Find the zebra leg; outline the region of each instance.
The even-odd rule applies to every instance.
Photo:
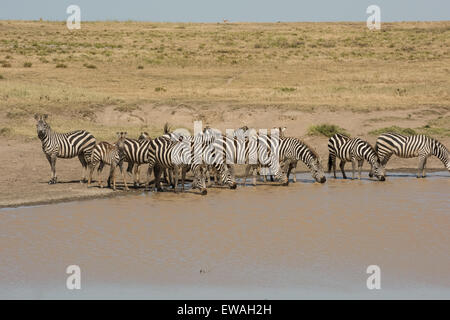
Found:
[[[351,160],[352,164],[352,180],[356,179],[355,178],[356,162],[356,160],[354,159]]]
[[[126,191],[130,191],[129,190],[126,179],[124,170],[123,169],[123,163],[119,163],[119,169],[121,173],[123,180],[124,184],[124,188]]]
[[[252,165],[247,165],[245,169],[244,178],[244,186],[246,186],[247,176],[248,178],[251,168]]]
[[[373,176],[373,166],[371,163],[370,166],[371,167],[369,173],[369,177],[372,178]]]
[[[363,162],[363,160],[359,160],[358,163],[358,179],[361,180],[361,173],[364,160]]]
[[[155,182],[155,186],[158,192],[162,192],[164,190],[161,187],[161,183],[160,179],[162,171],[162,170],[159,165],[155,165],[153,169],[154,171]]]
[[[112,180],[112,188],[115,192],[116,190],[116,184],[115,173],[115,169],[116,165],[112,163],[111,162],[110,168],[110,172],[109,179]]]
[[[139,166],[136,162],[133,167],[133,186],[135,187],[139,187],[140,184],[139,179]]]
[[[295,171],[296,167],[296,166],[292,168],[293,170],[292,175],[293,173],[293,183],[296,183],[297,182],[296,175],[296,169]]]
[[[173,190],[174,188],[174,193],[178,193],[178,189],[177,191],[178,186],[179,174],[179,169],[180,169],[179,167],[175,167],[173,170],[173,177],[174,183]]]
[[[99,178],[99,184],[100,188],[103,188],[102,175],[101,175],[104,165],[104,163],[105,162],[101,161],[97,170],[98,180]],[[108,186],[110,185],[110,181],[108,178]]]
[[[426,165],[428,157],[425,157],[424,164],[423,162],[422,177],[425,178],[426,176]]]
[[[347,179],[347,177],[345,173],[344,166],[345,168],[345,164],[346,162],[342,160],[340,162],[340,167],[342,174],[343,178],[346,179]]]
[[[56,170],[56,155],[52,155],[50,158],[50,162],[52,174],[52,178],[49,183],[50,184],[55,184],[57,183]]]
[[[422,155],[419,155],[419,161],[417,177],[418,178],[424,177],[425,169],[426,160],[427,160],[426,156]]]
[[[87,184],[88,189],[89,188],[91,184],[92,180],[93,172],[95,168],[95,164],[93,163],[92,162],[89,166],[89,176]]]
[[[80,183],[82,183],[86,182],[87,166],[88,165],[85,158],[84,152],[83,152],[79,154],[78,153],[78,157],[80,162],[82,166],[82,180],[81,178]]]
[[[183,167],[182,172],[182,178],[181,176],[182,184],[182,192],[186,191],[185,190],[185,183],[186,173],[187,171],[185,167]]]
[[[333,157],[332,160],[332,165],[334,177],[336,180],[336,157]]]

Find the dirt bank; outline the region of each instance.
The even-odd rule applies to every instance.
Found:
[[[87,189],[86,185],[79,182],[82,172],[78,159],[57,159],[57,175],[60,182],[56,185],[47,185],[50,175],[49,165],[42,151],[40,141],[36,138],[32,139],[0,140],[0,197],[0,207],[11,207],[104,197],[127,194],[122,191],[114,192],[109,189],[102,189],[95,187]],[[214,114],[204,112],[209,115],[203,120],[204,125],[209,125],[224,131],[228,128],[235,128],[245,125],[257,128],[271,128],[275,126],[287,126],[287,135],[302,138],[317,150],[322,158],[323,167],[326,166],[328,137],[320,136],[307,136],[307,129],[310,125],[325,122],[336,124],[344,128],[353,136],[360,136],[374,144],[377,137],[366,133],[371,130],[395,124],[406,127],[420,127],[436,115],[424,113],[420,116],[407,119],[407,111],[403,110],[393,111],[381,111],[370,113],[340,112],[325,111],[319,112],[305,112],[274,109],[260,109],[249,107],[230,112],[227,105],[217,105],[213,109],[222,111]],[[185,128],[192,130],[194,120],[198,119],[199,114],[196,110],[179,112],[167,117],[175,107],[156,107],[152,105],[144,105],[136,114],[145,121],[152,121],[153,125],[161,128],[166,121],[175,124],[183,123]],[[417,167],[417,159],[402,159],[393,157],[388,165],[388,170],[396,170],[403,169],[414,172]],[[112,109],[97,117],[99,122],[106,121],[112,126],[121,125],[114,122],[116,112]],[[432,157],[427,164],[429,169],[444,170],[442,163],[436,158]],[[138,128],[140,123],[127,121],[122,119],[126,126]],[[439,138],[446,146],[450,145],[449,137]],[[303,164],[299,164],[298,171],[308,170]],[[102,173],[106,177],[108,169]],[[370,119],[383,119],[376,122]],[[349,163],[346,170],[351,170]]]

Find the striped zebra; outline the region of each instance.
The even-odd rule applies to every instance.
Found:
[[[86,177],[87,169],[90,162],[92,151],[96,143],[96,140],[93,135],[88,132],[83,130],[79,130],[67,133],[58,133],[53,131],[47,122],[48,116],[47,114],[42,115],[36,114],[34,117],[37,122],[37,134],[42,143],[42,149],[51,167],[51,178],[48,184],[53,184],[57,183],[56,168],[56,158],[72,158],[78,155],[78,157],[83,169],[83,173],[81,182],[86,182]]]
[[[378,136],[376,143],[375,148],[382,165],[385,166],[393,154],[399,157],[406,158],[419,157],[418,171],[417,176],[418,178],[426,176],[425,172],[425,168],[428,157],[435,156],[441,161],[450,173],[450,168],[449,151],[444,145],[435,139],[432,138],[425,135],[415,135],[409,136],[393,133],[386,133]]]
[[[336,166],[337,150],[339,150],[343,144],[349,140],[351,138],[347,136],[339,133],[337,133],[331,137],[328,142],[328,149],[329,153],[328,162],[328,170],[329,174],[331,171],[331,167],[333,170],[334,178],[336,178]],[[344,168],[343,167],[346,163],[342,164],[342,159],[341,162],[340,167]],[[345,173],[342,168],[343,175],[345,176]]]
[[[216,139],[214,143],[214,149],[216,154],[215,163],[223,163],[230,167],[231,174],[234,178],[234,167],[237,165],[247,165],[245,175],[244,186],[250,171],[250,170],[262,165],[268,166],[278,180],[285,184],[285,175],[282,170],[276,154],[271,150],[276,150],[276,140],[269,137],[263,134],[258,134],[252,129],[245,137],[237,135],[231,136],[227,135]],[[253,181],[255,185],[257,180],[254,177]]]
[[[192,161],[193,153],[192,147],[190,141],[182,139],[178,142],[174,142],[164,137],[160,137],[151,141],[151,147],[152,151],[149,160],[149,171],[153,169],[155,177],[155,185],[158,191],[162,191],[160,183],[160,176],[163,170],[168,169],[173,171],[174,181],[174,191],[177,192],[180,168],[181,169],[187,170],[182,173],[182,179],[183,179],[188,168],[193,171],[194,179],[192,184],[194,189],[199,188],[202,195],[206,195],[207,193],[205,179],[205,169],[203,163],[196,163]],[[184,181],[182,181],[183,184],[182,188],[184,191]]]
[[[107,142],[101,142],[96,145],[92,153],[89,178],[88,183],[88,187],[90,187],[94,170],[98,163],[99,165],[97,171],[99,179],[99,186],[103,188],[101,173],[105,164],[110,166],[110,172],[108,180],[108,184],[109,188],[112,181],[112,188],[115,192],[116,188],[115,170],[118,165],[124,181],[125,190],[129,190],[127,184],[124,170],[123,169],[123,163],[126,158],[125,149],[126,132],[117,132],[118,140],[114,145]]]
[[[148,163],[150,148],[151,139],[147,132],[142,132],[138,139],[134,139],[126,138],[124,142],[125,148],[124,150],[126,158],[125,161],[128,162],[127,172],[133,175],[134,186],[139,186],[139,167],[140,165]]]
[[[316,182],[322,183],[326,182],[326,180],[321,163],[321,159],[314,149],[299,139],[291,137],[280,139],[279,151],[278,154],[279,160],[282,164],[284,168],[283,171],[286,172],[286,178],[288,178],[290,174],[292,169],[295,167],[298,161],[302,161],[309,169],[312,175]],[[285,185],[289,185],[289,180],[287,179]]]
[[[333,166],[334,171],[334,177],[336,177],[335,166],[336,158],[340,158],[340,168],[344,179],[347,179],[344,168],[347,161],[352,161],[352,178],[355,179],[355,174],[356,164],[358,164],[358,176],[361,180],[361,172],[364,160],[367,160],[373,168],[374,175],[381,181],[385,181],[385,174],[383,166],[381,165],[378,157],[373,147],[367,142],[359,138],[350,138],[340,134],[336,134],[329,139],[328,147],[329,151],[328,170],[329,172]]]

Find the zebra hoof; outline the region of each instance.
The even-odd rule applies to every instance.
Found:
[[[201,191],[201,195],[207,195],[207,191],[208,190],[204,189]]]

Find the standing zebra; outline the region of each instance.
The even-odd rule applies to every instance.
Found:
[[[90,162],[92,151],[96,143],[94,136],[88,132],[83,130],[79,130],[67,133],[58,133],[53,131],[47,122],[48,116],[47,114],[42,115],[36,114],[34,117],[37,122],[37,134],[42,143],[42,149],[47,158],[51,168],[51,178],[48,184],[53,184],[57,183],[56,168],[56,158],[71,158],[78,156],[79,160],[82,165],[83,171],[82,182],[86,182],[86,174],[87,168]]]
[[[291,137],[288,137],[280,140],[279,151],[279,159],[282,164],[283,162],[284,170],[287,175],[287,179],[289,176],[291,171],[297,163],[298,161],[302,161],[308,167],[311,172],[312,176],[316,182],[324,183],[326,180],[321,163],[320,158],[313,148],[309,146],[304,142],[299,139]],[[289,184],[288,178],[285,186]]]
[[[174,179],[174,191],[177,192],[179,175],[180,169],[187,168],[193,171],[194,177],[193,188],[197,188],[200,189],[202,195],[206,195],[207,193],[205,181],[205,169],[203,164],[191,163],[193,152],[191,144],[187,139],[176,142],[173,142],[164,137],[160,137],[151,141],[151,147],[152,151],[149,158],[149,171],[153,169],[155,177],[155,184],[158,191],[162,191],[160,183],[160,177],[162,170],[168,169],[173,171]],[[184,189],[184,181],[183,183],[183,191]]]
[[[331,171],[332,165],[334,169],[334,175],[336,178],[335,167],[336,158],[341,159],[340,166],[344,180],[347,178],[344,169],[346,161],[352,161],[352,178],[355,179],[355,175],[356,163],[358,163],[358,176],[361,180],[361,172],[364,160],[367,160],[373,168],[374,174],[380,181],[385,181],[385,174],[384,169],[381,165],[377,155],[373,147],[367,142],[359,138],[351,138],[340,134],[336,134],[331,137],[328,144],[329,152],[328,171]]]
[[[118,165],[124,181],[125,190],[129,190],[127,184],[125,174],[123,168],[123,163],[126,158],[125,149],[126,132],[117,132],[118,140],[114,145],[107,142],[101,142],[96,145],[92,153],[92,157],[90,167],[90,171],[88,183],[89,188],[91,183],[93,172],[96,166],[99,162],[99,166],[97,171],[99,179],[99,184],[102,189],[103,187],[101,173],[105,164],[110,165],[110,172],[108,180],[108,187],[112,179],[112,187],[115,192],[116,188],[115,170]]]
[[[148,163],[149,154],[150,150],[149,148],[151,141],[151,139],[147,132],[142,132],[138,139],[139,140],[127,138],[124,142],[125,148],[124,150],[126,159],[124,160],[128,162],[127,172],[133,175],[134,186],[139,186],[139,166],[143,164]]]
[[[433,155],[440,159],[448,171],[450,171],[449,151],[443,144],[436,140],[425,135],[418,135],[406,136],[394,133],[386,133],[378,136],[376,143],[375,148],[382,165],[385,166],[393,154],[399,157],[406,158],[419,157],[417,178],[425,177],[425,168],[428,157]]]
[[[219,163],[223,163],[230,167],[232,176],[234,177],[234,165],[247,165],[245,175],[244,185],[246,184],[246,180],[250,170],[257,167],[262,164],[268,166],[274,174],[277,180],[279,180],[283,183],[285,183],[285,175],[282,170],[276,154],[272,151],[276,149],[276,143],[274,146],[272,139],[266,135],[258,134],[254,130],[244,137],[240,136],[226,136],[216,139],[214,143],[214,151],[216,154],[215,162]],[[256,184],[256,179],[254,178],[253,183]]]
[[[339,133],[337,133],[331,137],[328,142],[329,157],[328,158],[328,172],[330,173],[332,167],[333,169],[334,178],[336,178],[336,164],[337,152],[341,147],[344,143],[351,139],[347,136]],[[340,167],[343,167],[346,163],[342,164],[343,160],[341,160]],[[345,173],[343,170],[343,174],[345,177]]]

